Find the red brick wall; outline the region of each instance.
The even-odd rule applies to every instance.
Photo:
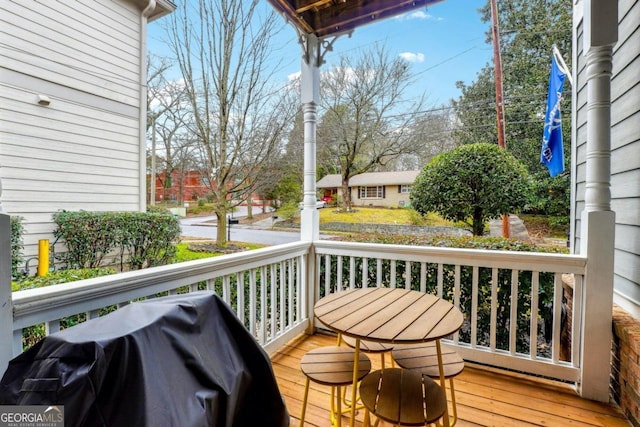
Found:
[[[632,425],[640,427],[640,322],[620,308],[614,305],[613,316],[613,334],[611,368],[611,379],[610,386],[612,398],[616,401]]]

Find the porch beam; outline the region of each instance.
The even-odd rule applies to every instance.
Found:
[[[583,26],[584,54],[586,58],[587,108],[586,171],[585,208],[581,216],[581,242],[580,253],[587,257],[583,295],[583,330],[581,354],[581,379],[579,383],[579,391],[582,397],[605,402],[609,400],[610,357],[612,334],[613,279],[614,271],[615,214],[611,209],[611,84],[613,47],[617,41],[617,30],[618,22],[617,3],[606,0],[585,0]]]

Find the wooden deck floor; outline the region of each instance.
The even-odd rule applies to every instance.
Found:
[[[467,365],[463,373],[455,379],[456,396],[459,420],[455,427],[478,426],[600,426],[613,427],[630,425],[617,406],[581,399],[571,388],[543,380],[484,369]],[[304,390],[305,378],[299,368],[300,359],[308,350],[326,345],[335,345],[335,337],[323,334],[318,334],[311,336],[302,336],[292,341],[271,357],[278,384],[291,417],[291,427],[298,427]],[[329,387],[311,383],[305,426],[326,427],[330,425],[328,411],[330,401],[329,394]],[[363,411],[357,413],[357,426],[362,427]],[[371,358],[375,369],[379,368],[380,358],[376,356]],[[344,426],[348,425],[348,419],[345,415],[342,420]],[[379,426],[390,426],[381,422]]]

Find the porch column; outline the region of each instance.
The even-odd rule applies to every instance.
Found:
[[[0,378],[4,374],[9,362],[13,356],[13,320],[12,303],[11,280],[11,233],[10,216],[3,212],[1,202],[2,193],[1,178],[0,179]]]
[[[612,311],[614,266],[615,214],[611,209],[610,177],[611,173],[611,93],[612,51],[617,39],[617,28],[618,22],[617,3],[606,0],[584,0],[584,53],[586,57],[587,105],[586,173],[585,208],[581,216],[581,242],[580,253],[588,258],[583,290],[582,348],[580,361],[582,377],[579,386],[579,392],[583,397],[604,402],[609,401],[610,359],[612,332]]]
[[[304,207],[301,214],[301,241],[314,241],[319,239],[319,215],[316,205],[316,129],[317,119],[316,115],[319,98],[319,70],[321,59],[320,51],[322,42],[313,34],[300,34],[300,41],[303,51],[303,58],[301,66],[301,99],[304,118],[304,181],[303,186],[304,196],[303,201]]]

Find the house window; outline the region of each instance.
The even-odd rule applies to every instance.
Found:
[[[384,198],[384,186],[360,186],[359,189],[359,199],[379,199]]]
[[[399,193],[404,194],[409,194],[411,191],[411,185],[400,185],[399,188]]]

